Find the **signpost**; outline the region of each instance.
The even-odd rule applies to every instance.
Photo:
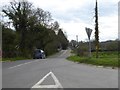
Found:
[[[89,28],[85,28],[86,32],[88,36],[89,42],[89,57],[91,57],[91,45],[90,38],[92,31],[93,30]]]

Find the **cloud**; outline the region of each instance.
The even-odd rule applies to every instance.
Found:
[[[100,26],[99,24],[100,36],[101,36],[100,39],[102,40],[113,39],[117,39],[118,37],[118,16],[116,15],[112,15],[114,16],[105,17],[101,17],[99,18],[99,22]]]
[[[76,35],[78,35],[79,42],[80,41],[82,41],[87,39],[88,38],[85,30],[85,27],[89,27],[89,28],[93,29],[93,26],[85,23],[82,23],[84,22],[80,20],[78,21],[72,21],[68,23],[69,22],[65,23],[61,23],[60,27],[61,26],[62,29],[63,27],[63,31],[64,29],[67,33],[67,37],[68,35],[69,40],[73,40],[71,39],[76,40]],[[92,38],[94,34],[92,32]]]
[[[85,40],[87,39],[87,35],[85,31],[85,27],[89,27],[93,29],[92,35],[91,38],[94,38],[94,20],[95,12],[94,14],[95,5],[95,1],[97,0],[29,0],[27,1],[32,2],[35,7],[39,7],[45,10],[45,11],[49,11],[52,15],[54,20],[57,20],[60,24],[61,28],[66,31],[68,35],[68,39],[70,40],[72,39],[76,39],[76,35],[78,34],[79,36],[79,40]],[[99,19],[99,24],[100,36],[100,40],[103,41],[103,40],[116,39],[118,35],[118,17],[117,19],[118,11],[118,1],[120,0],[98,0]],[[9,1],[11,0],[4,0],[5,2]]]

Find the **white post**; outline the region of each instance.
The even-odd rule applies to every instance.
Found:
[[[85,28],[86,30],[87,36],[88,34],[89,44],[89,57],[91,57],[91,43],[90,38],[92,31],[93,30],[89,28]]]
[[[91,42],[89,38],[89,57],[91,57]]]

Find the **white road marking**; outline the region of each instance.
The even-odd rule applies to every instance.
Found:
[[[36,60],[34,61],[33,61],[21,64],[11,67],[7,68],[10,69],[12,69],[16,67],[20,67],[20,66],[28,64],[39,61],[40,60]]]
[[[60,57],[64,55],[67,51],[67,50],[63,52],[60,56]]]
[[[54,74],[50,71],[50,72],[43,77],[39,82],[35,84],[32,88],[64,88],[62,86]],[[39,85],[50,75],[51,75],[55,83],[55,85]]]

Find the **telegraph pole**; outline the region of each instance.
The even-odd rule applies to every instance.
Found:
[[[98,23],[98,9],[97,0],[96,0],[95,13],[95,41],[96,53],[96,58],[98,58],[99,45],[99,36]]]
[[[77,46],[78,48],[78,35],[76,35]]]

